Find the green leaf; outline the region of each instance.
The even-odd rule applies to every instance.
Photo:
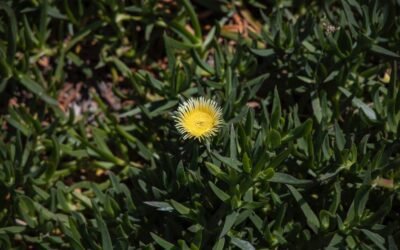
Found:
[[[319,97],[318,92],[314,91],[312,93],[311,91],[312,104],[313,112],[315,117],[319,124],[320,123],[321,123],[323,115],[322,114],[322,110],[320,101]]]
[[[311,180],[306,180],[298,179],[290,175],[283,173],[275,172],[275,173],[272,178],[271,177],[268,181],[270,182],[286,184],[295,185],[305,185],[313,183]]]
[[[0,57],[0,74],[3,78],[1,83],[0,84],[0,93],[3,92],[3,91],[5,88],[9,78],[11,78],[13,73],[11,68],[6,61],[6,58]]]
[[[29,123],[28,125],[19,114],[20,113],[16,112],[13,108],[10,108],[8,111],[10,116],[9,117],[5,117],[5,119],[8,123],[14,127],[19,131],[26,136],[28,136],[32,134],[33,133],[32,128]]]
[[[272,109],[271,116],[271,126],[273,129],[277,129],[279,128],[279,124],[281,117],[281,107],[279,95],[277,88],[275,88],[274,92],[274,96]]]
[[[237,159],[237,147],[236,132],[234,128],[233,123],[230,128],[230,150],[229,154],[231,158],[236,159]]]
[[[245,151],[243,154],[243,160],[242,158],[243,165],[243,169],[245,173],[250,173],[252,169],[252,163],[249,157]]]
[[[303,198],[301,194],[292,186],[290,185],[286,185],[290,191],[297,202],[298,202],[300,207],[304,214],[308,224],[317,228],[317,229],[320,228],[320,223],[317,216],[316,215],[308,204]]]
[[[335,194],[333,198],[332,204],[330,205],[329,212],[332,214],[336,214],[338,208],[341,201],[341,194],[342,190],[340,186],[340,184],[337,180],[337,182],[335,182],[334,187],[335,190],[334,191]]]
[[[358,189],[356,193],[353,201],[349,209],[346,220],[350,222],[350,221],[354,220],[358,221],[363,215],[364,210],[369,197],[370,187],[367,185],[363,185]]]
[[[52,143],[52,151],[48,169],[46,171],[46,177],[48,180],[52,177],[56,170],[59,164],[60,160],[60,145],[57,139],[54,135],[51,139]]]
[[[344,149],[345,143],[346,143],[345,138],[341,129],[336,120],[335,122],[335,132],[336,144],[339,150],[342,151]]]
[[[150,107],[150,113],[149,113],[152,118],[166,113],[166,112],[170,110],[178,104],[178,101],[174,100],[170,100],[172,101],[163,101],[155,103]]]
[[[221,238],[225,236],[230,230],[234,224],[239,214],[240,213],[235,212],[232,212],[232,213],[227,216],[226,216],[222,231],[221,232],[219,236],[219,238]]]
[[[144,202],[144,203],[150,206],[158,208],[157,210],[162,211],[167,211],[169,212],[174,210],[174,209],[170,204],[166,202],[152,201],[148,201]]]
[[[197,38],[202,38],[202,30],[199,22],[198,17],[193,7],[193,6],[189,0],[180,0],[188,14],[195,32]]]
[[[212,249],[213,250],[223,250],[224,248],[225,242],[225,238],[220,238],[215,244]]]
[[[212,151],[213,156],[215,156],[215,158],[223,163],[227,166],[230,167],[235,170],[239,172],[242,172],[242,170],[238,167],[242,165],[243,164],[239,161],[230,157],[226,157],[222,156],[218,153],[214,151],[213,153]]]
[[[398,250],[398,248],[394,239],[392,235],[391,235],[389,236],[388,237],[388,250]]]
[[[102,246],[103,249],[113,249],[113,245],[111,239],[107,226],[103,219],[99,216],[96,217],[97,224],[99,228],[101,234]]]
[[[343,54],[347,56],[351,54],[352,50],[352,44],[351,37],[344,29],[340,29],[339,31],[338,46],[340,50]]]
[[[282,138],[282,143],[286,143],[293,140],[297,139],[301,137],[304,137],[312,132],[313,122],[311,118],[308,118],[304,123],[297,127],[293,129],[287,134]]]
[[[269,146],[273,149],[279,147],[281,144],[281,136],[279,132],[280,131],[274,130],[276,129],[271,129],[268,134],[268,142]]]
[[[239,248],[243,250],[254,250],[256,249],[250,242],[243,240],[240,239],[235,237],[231,237],[231,243]]]
[[[286,160],[287,160],[292,150],[290,147],[282,152],[274,158],[273,159],[269,164],[269,168],[275,169],[279,166]]]
[[[385,250],[386,249],[385,244],[385,239],[381,236],[378,234],[366,229],[361,229],[361,232],[369,239],[379,248],[383,250]]]
[[[5,234],[7,233],[16,234],[23,233],[21,232],[25,231],[26,227],[22,226],[11,226],[7,227],[4,227],[0,228],[0,234]]]
[[[382,219],[386,217],[388,213],[392,210],[392,204],[393,196],[391,196],[386,198],[382,205],[380,205],[379,209],[375,210],[374,212],[364,219],[363,220],[363,225],[371,225],[371,226],[382,221]]]
[[[380,45],[372,45],[371,49],[372,51],[377,53],[388,57],[397,59],[400,58],[400,56],[396,53],[384,48],[379,46]]]
[[[67,200],[65,192],[67,191],[64,191],[65,187],[61,182],[58,182],[57,184],[59,188],[57,188],[56,192],[57,200],[58,204],[63,211],[67,212],[71,212],[72,208],[71,207],[71,203]]]
[[[356,32],[355,29],[358,28],[358,25],[353,14],[352,10],[351,10],[349,5],[346,0],[341,0],[343,7],[348,23],[350,28],[353,34],[354,33]]]
[[[74,248],[72,249],[83,250],[86,249],[82,246],[81,242],[81,238],[82,238],[79,232],[78,231],[78,227],[76,221],[76,220],[71,217],[69,217],[68,222],[69,227],[68,228],[65,224],[61,224],[61,228],[67,239],[69,239],[69,244]]]
[[[61,49],[60,56],[58,58],[57,63],[57,67],[54,76],[54,82],[57,83],[61,83],[63,79],[64,73],[65,54],[65,53],[65,48]]]
[[[331,240],[326,248],[326,249],[333,250],[341,249],[344,239],[339,233],[335,233],[331,239]]]
[[[353,97],[351,92],[346,89],[342,87],[339,87],[339,89],[346,97],[351,98],[352,98],[352,102],[355,107],[360,108],[367,117],[372,121],[376,121],[377,117],[377,116],[374,110],[372,109],[366,104],[363,101],[356,97]]]
[[[17,44],[17,39],[18,29],[15,14],[12,8],[10,8],[6,2],[0,2],[0,10],[4,10],[6,13],[8,17],[8,25],[6,25],[7,29],[7,45],[8,43],[7,50],[7,61],[10,66],[14,65],[13,64],[14,58],[16,52]]]
[[[262,57],[268,57],[274,54],[275,53],[273,49],[252,49],[251,47],[250,51],[254,54]]]
[[[172,38],[165,34],[164,33],[164,38],[166,46],[170,47],[171,48],[183,50],[186,50],[195,49],[199,47],[190,43],[184,43]]]
[[[65,45],[65,52],[67,52],[86,37],[101,27],[102,27],[103,23],[102,21],[98,20],[94,21],[94,22],[87,25],[78,33],[70,40],[69,39]]]
[[[207,169],[211,174],[215,176],[219,179],[225,181],[223,182],[229,183],[229,181],[230,181],[228,176],[227,173],[223,172],[220,167],[216,166],[216,165],[209,162],[205,162],[205,165]]]
[[[171,243],[167,241],[162,238],[151,232],[150,233],[151,237],[155,240],[157,244],[161,246],[163,249],[167,249],[170,250],[174,249],[174,245]]]
[[[319,213],[319,218],[321,222],[321,225],[324,230],[328,229],[330,225],[330,221],[331,215],[329,211],[325,210],[321,210]]]
[[[250,80],[245,83],[244,82],[244,87],[248,87],[249,88],[256,85],[261,85],[270,75],[270,73],[267,73],[260,75]]]
[[[18,198],[17,206],[20,217],[21,215],[22,220],[26,222],[26,223],[29,227],[33,228],[37,227],[38,223],[38,219],[34,204],[34,202],[30,197],[20,195]]]
[[[38,35],[40,46],[42,47],[44,46],[47,34],[47,26],[48,0],[43,0],[42,2],[41,0],[40,11],[40,22]]]
[[[261,178],[263,180],[270,180],[275,174],[275,172],[273,168],[267,168],[267,169],[262,171],[258,174],[259,178]]]
[[[219,188],[213,183],[210,180],[208,183],[210,187],[214,193],[218,198],[224,202],[227,202],[230,198],[230,196]]]
[[[190,213],[190,209],[182,204],[174,200],[170,200],[170,204],[172,205],[177,212],[183,215],[188,215]]]
[[[254,122],[255,118],[255,114],[253,109],[249,109],[247,115],[245,125],[244,127],[247,135],[251,137],[253,134]]]
[[[194,35],[190,32],[188,30],[183,24],[175,20],[172,20],[169,24],[171,30],[175,32],[178,36],[182,38],[184,44],[190,44],[196,47],[200,47],[200,40]]]
[[[362,110],[363,112],[370,120],[375,121],[377,119],[377,115],[376,115],[375,111],[366,104],[359,99],[354,97],[352,101],[354,105]]]
[[[58,106],[58,101],[46,94],[44,88],[36,82],[29,78],[27,75],[23,74],[19,74],[19,79],[22,85],[24,85],[27,89],[35,94],[41,99],[47,103],[54,106]]]
[[[192,49],[191,52],[192,56],[194,60],[197,64],[199,66],[204,70],[209,73],[209,74],[214,75],[215,73],[214,69],[200,58],[200,55],[196,52],[197,51]]]

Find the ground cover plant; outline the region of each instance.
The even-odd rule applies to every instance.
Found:
[[[2,0],[0,4],[0,216],[0,249],[397,249],[400,244],[400,96],[399,92],[400,24],[400,0],[354,0],[301,1],[281,0],[124,0],[75,1],[59,0]]]

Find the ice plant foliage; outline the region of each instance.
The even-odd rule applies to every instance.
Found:
[[[179,106],[177,111],[174,117],[178,131],[182,134],[184,139],[197,139],[200,141],[209,138],[217,133],[222,123],[222,110],[215,101],[209,99],[205,99],[203,96],[199,98],[191,98]]]

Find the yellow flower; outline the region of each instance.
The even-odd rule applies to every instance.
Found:
[[[379,78],[382,82],[386,84],[390,82],[391,77],[389,73],[385,72],[383,77],[381,78]]]
[[[223,122],[222,117],[222,111],[215,101],[206,99],[203,97],[198,98],[191,98],[184,103],[179,106],[177,111],[174,117],[175,118],[176,126],[177,130],[182,134],[184,139],[190,139],[192,138],[197,139],[200,141],[204,139],[208,138],[216,134]]]

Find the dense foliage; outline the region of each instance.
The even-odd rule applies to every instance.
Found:
[[[330,0],[324,1],[262,0],[103,0],[93,1],[73,0],[2,0],[0,4],[0,157],[0,249],[347,249],[397,249],[400,244],[400,87],[398,62],[400,51],[400,0]],[[183,139],[174,126],[173,113],[181,103],[193,96],[212,98],[223,108],[224,125],[216,136],[204,142]]]

